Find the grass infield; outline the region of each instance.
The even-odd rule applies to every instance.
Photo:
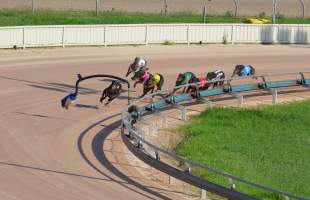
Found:
[[[271,106],[261,106],[254,108],[243,109],[229,108],[218,108],[208,109],[199,115],[195,116],[188,122],[178,127],[176,131],[184,136],[183,141],[176,146],[176,151],[189,159],[200,163],[232,174],[256,183],[262,184],[277,189],[301,196],[310,197],[310,105],[310,100],[300,102]],[[279,199],[264,191],[251,188],[241,183],[236,182],[237,191],[239,191],[256,196],[260,199]],[[227,186],[229,185],[227,180],[210,173],[194,168],[194,174],[220,184]]]
[[[88,24],[130,24],[153,23],[203,23],[202,15],[189,12],[182,12],[172,13],[166,16],[160,13],[132,13],[120,11],[108,11],[100,12],[99,16],[96,16],[95,12],[89,11],[61,11],[43,10],[39,10],[34,14],[32,14],[31,10],[14,10],[2,9],[0,12],[0,26],[11,26],[34,25],[65,25]],[[245,23],[247,16],[234,18],[228,11],[225,15],[217,16],[207,16],[206,23]],[[299,24],[310,24],[310,18],[305,19],[297,18],[287,18],[279,15],[278,23]],[[264,14],[259,17],[266,17]]]

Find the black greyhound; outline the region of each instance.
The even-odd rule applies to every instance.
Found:
[[[216,71],[209,72],[207,73],[206,80],[209,81],[215,81],[217,82],[210,83],[212,84],[206,84],[207,89],[212,85],[213,87],[211,88],[214,88],[218,86],[223,86],[224,82],[225,81],[216,81],[217,80],[225,79],[225,73],[221,70],[214,70]]]
[[[134,74],[133,80],[137,80],[134,84],[134,88],[137,86],[135,85],[139,83],[143,84],[143,93],[140,97],[140,98],[144,96],[150,91],[153,93],[156,85],[157,90],[161,90],[162,87],[164,83],[164,79],[162,75],[158,73],[154,74],[152,74],[144,69],[145,70],[140,70]]]
[[[104,105],[108,105],[113,100],[119,96],[122,90],[122,86],[120,82],[121,81],[112,80],[112,82],[108,87],[103,90],[102,96],[100,100],[101,104],[102,103],[104,99],[108,97],[108,102]]]
[[[195,82],[193,81],[195,80],[191,80],[196,76],[191,72],[184,72],[186,73],[181,73],[179,74],[175,84],[175,87],[182,85],[186,85],[187,84]],[[188,89],[188,87],[184,87],[183,89],[183,93],[187,91]],[[174,89],[173,93],[174,92],[175,92],[179,89]]]
[[[242,76],[246,76],[255,75],[255,68],[250,65],[241,64],[243,65],[237,64],[239,65],[236,65],[232,75],[232,77],[236,76],[236,75],[241,77]]]
[[[183,93],[186,92],[186,93],[190,92],[194,92],[198,90],[205,90],[209,88],[212,84],[213,88],[217,86],[222,86],[224,83],[224,81],[214,82],[215,83],[210,84],[204,83],[203,82],[218,80],[226,78],[225,77],[225,75],[223,71],[221,70],[215,70],[217,71],[210,72],[205,76],[207,77],[197,77],[191,72],[187,72],[183,74],[179,74],[179,75],[176,82],[176,86],[186,84],[197,83],[201,82],[202,83],[197,86],[198,85],[193,85],[185,88],[183,89]]]
[[[125,76],[128,77],[129,74],[134,73],[134,74],[140,70],[148,70],[148,68],[146,68],[147,63],[145,59],[141,59],[140,57],[136,57],[133,63],[130,64],[127,72]],[[130,78],[133,80],[134,80],[134,77]]]

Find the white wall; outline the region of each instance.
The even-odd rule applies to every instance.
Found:
[[[228,43],[279,43],[310,44],[310,25],[264,25],[242,24],[136,24],[134,25],[75,25],[53,26],[35,26],[13,27],[0,27],[0,48],[11,48],[15,45],[21,47],[63,46],[82,45],[111,45],[134,44],[158,44],[167,41],[178,43],[222,43],[225,41]]]

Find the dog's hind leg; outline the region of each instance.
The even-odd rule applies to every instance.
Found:
[[[158,84],[157,85],[157,90],[161,90],[164,83],[164,79],[162,75],[160,74],[159,73],[160,79],[160,80]]]
[[[112,98],[110,95],[108,101],[105,105],[111,104],[110,103],[118,96],[120,95],[114,95]]]

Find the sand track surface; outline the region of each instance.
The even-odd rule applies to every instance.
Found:
[[[99,103],[102,88],[106,86],[107,82],[101,79],[83,83],[80,97],[75,107],[67,111],[60,107],[60,99],[73,89],[77,73],[84,75],[103,73],[121,76],[123,77],[129,63],[135,56],[140,55],[148,59],[151,70],[162,73],[166,79],[165,88],[172,86],[178,73],[188,70],[201,74],[211,70],[219,68],[231,73],[234,65],[238,63],[249,63],[256,67],[257,73],[268,73],[309,70],[309,62],[310,52],[308,46],[298,46],[222,45],[208,45],[198,46],[174,45],[176,46],[102,47],[70,48],[62,49],[58,48],[52,49],[0,50],[0,192],[0,199],[10,199],[14,200],[25,199],[92,199],[191,199],[196,197],[185,195],[182,191],[172,189],[162,181],[158,181],[153,169],[139,161],[129,152],[121,141],[119,128],[120,122],[120,112],[127,104],[125,93],[107,107]],[[141,87],[137,87],[133,95],[138,96],[141,91]]]

